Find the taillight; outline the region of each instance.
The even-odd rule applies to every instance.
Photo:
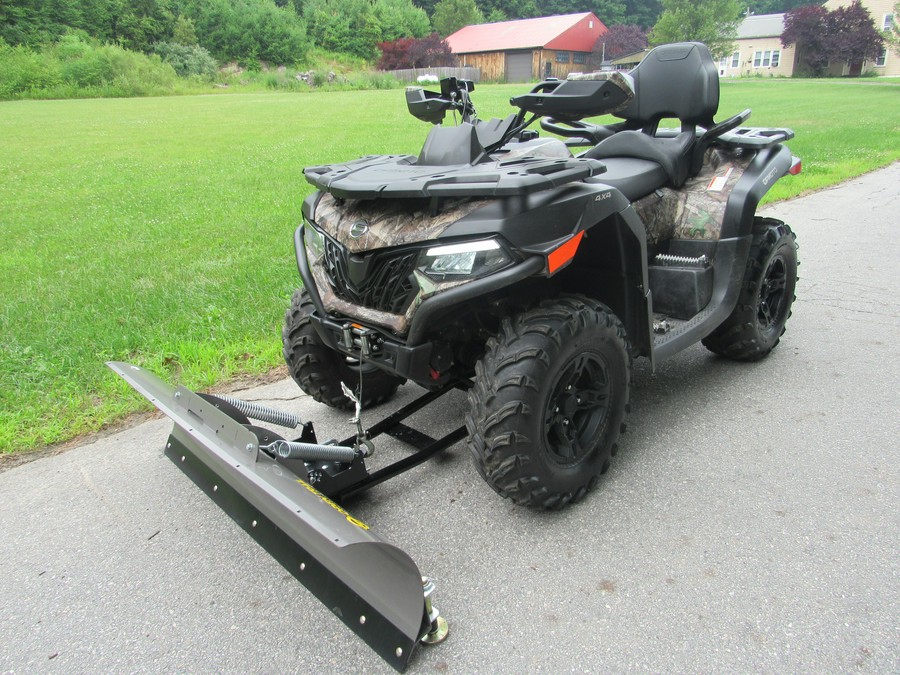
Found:
[[[801,173],[802,169],[802,163],[800,159],[801,158],[793,157],[793,161],[788,173],[792,175],[797,175]]]

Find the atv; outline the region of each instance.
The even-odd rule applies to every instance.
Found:
[[[571,75],[565,80],[545,80],[509,102],[517,110],[503,119],[478,120],[470,82],[447,77],[437,92],[411,86],[405,94],[410,113],[433,126],[419,155],[368,156],[348,163],[307,167],[304,177],[317,189],[302,205],[303,222],[293,235],[302,286],[294,294],[283,325],[283,353],[292,378],[317,402],[354,411],[352,435],[319,443],[312,423],[258,404],[171,387],[141,368],[118,362],[108,365],[175,421],[165,454],[391,665],[402,671],[417,644],[442,641],[448,626],[430,601],[434,586],[403,551],[385,542],[346,509],[351,498],[465,439],[478,472],[497,493],[521,505],[554,510],[582,499],[608,468],[629,411],[633,359],[642,356],[656,363],[700,341],[715,354],[742,361],[761,360],[778,344],[791,310],[797,276],[796,238],[786,223],[754,215],[760,200],[780,177],[801,172],[801,163],[782,143],[794,136],[790,129],[745,127],[749,110],[718,123],[719,74],[707,48],[698,42],[655,47],[634,70]],[[407,417],[452,390],[468,392],[466,424],[439,439],[403,424]],[[389,398],[408,380],[427,390],[421,397],[367,429],[361,411]],[[371,472],[367,465],[380,434],[390,434],[416,449],[410,456]],[[302,431],[292,441],[249,420]],[[621,120],[610,125],[584,121],[608,113]],[[462,120],[456,126],[441,126],[448,111]],[[550,137],[527,128],[537,120]]]
[[[479,472],[494,490],[519,504],[552,510],[581,499],[608,467],[628,412],[633,357],[646,356],[654,363],[700,341],[713,352],[738,360],[761,359],[779,343],[794,296],[797,263],[794,236],[785,223],[753,217],[759,200],[778,178],[801,167],[781,142],[792,137],[790,130],[741,128],[750,110],[716,124],[719,95],[718,71],[704,44],[690,43],[656,47],[629,75],[615,71],[542,82],[530,92],[509,101],[520,110],[502,120],[478,121],[471,99],[472,83],[446,79],[440,93],[408,89],[408,110],[418,118],[438,125],[449,109],[462,115],[460,126],[433,126],[419,156],[372,156],[348,163],[306,168],[306,179],[319,189],[303,203],[304,222],[295,237],[302,288],[295,293],[283,327],[284,356],[295,382],[316,400],[335,407],[348,406],[341,383],[358,382],[364,407],[388,399],[406,379],[433,390],[451,381],[470,381],[467,443]],[[541,138],[525,127],[542,115],[542,128],[569,139]],[[585,123],[584,118],[610,113],[624,121],[604,126]],[[681,128],[660,128],[665,118],[676,118]],[[569,148],[582,145],[589,149],[574,157]]]

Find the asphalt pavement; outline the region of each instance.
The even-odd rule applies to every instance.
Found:
[[[799,237],[801,265],[796,304],[781,345],[763,362],[742,365],[714,356],[698,345],[657,366],[637,361],[629,429],[609,472],[582,503],[559,513],[535,513],[502,500],[477,476],[462,442],[435,460],[374,489],[352,509],[382,536],[407,552],[436,583],[435,604],[450,623],[449,640],[417,651],[408,672],[492,673],[553,672],[900,672],[900,349],[900,235],[900,167],[899,163],[839,186],[763,210],[790,223]],[[390,668],[215,506],[161,454],[171,423],[163,417],[0,474],[0,673],[174,672],[217,673],[392,672]],[[352,434],[346,415],[315,404],[289,380],[239,393],[242,398],[268,402],[315,420],[320,437]],[[415,419],[432,434],[461,424],[465,397],[456,394]],[[403,454],[397,441],[379,443],[378,459]],[[364,413],[368,425],[394,408],[392,404]],[[420,390],[406,385],[400,398],[412,399]]]

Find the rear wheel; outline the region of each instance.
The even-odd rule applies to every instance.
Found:
[[[467,422],[469,445],[478,471],[497,492],[519,504],[554,510],[581,499],[608,467],[629,406],[631,363],[624,327],[614,314],[600,302],[581,296],[566,296],[543,302],[538,307],[503,321],[498,336],[489,340],[486,354],[476,367],[475,385],[470,389]]]
[[[755,361],[766,356],[778,344],[788,319],[795,296],[798,263],[796,237],[789,226],[778,220],[757,218],[754,224],[754,236],[738,302],[731,315],[712,333],[701,341],[711,352],[736,360]]]
[[[293,295],[291,305],[286,313],[282,333],[283,355],[291,375],[300,388],[315,400],[340,409],[350,409],[354,404],[342,393],[341,382],[345,383],[351,390],[358,391],[362,374],[362,406],[366,407],[377,404],[390,398],[405,380],[390,374],[370,364],[364,364],[348,358],[325,345],[312,325],[310,317],[315,308],[305,289],[298,289]]]

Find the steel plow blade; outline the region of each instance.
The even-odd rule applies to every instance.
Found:
[[[213,500],[311,592],[396,670],[405,670],[414,648],[430,627],[423,588],[423,579],[414,561],[400,549],[382,540],[365,524],[260,450],[256,434],[187,388],[168,385],[151,372],[126,363],[110,361],[107,365],[176,423],[167,442],[165,454]]]

